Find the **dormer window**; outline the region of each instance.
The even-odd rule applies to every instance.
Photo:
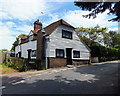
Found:
[[[33,40],[33,35],[30,35],[29,37],[29,41]]]
[[[72,39],[72,32],[64,30],[62,30],[62,38]]]

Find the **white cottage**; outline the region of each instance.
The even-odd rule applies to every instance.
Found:
[[[44,41],[44,57],[46,61],[46,67],[60,67],[62,66],[75,64],[75,65],[87,63],[87,64],[90,63],[90,50],[85,44],[77,35],[75,31],[75,28],[71,25],[65,21],[61,19],[61,20],[55,22],[47,26],[48,27],[43,28],[45,32]],[[29,37],[21,37],[19,40],[19,45],[15,48],[15,52],[16,56],[24,58],[36,59],[37,47],[37,41],[39,37],[37,37],[38,32],[41,26],[41,23],[39,21],[35,21],[34,24],[34,30],[31,30],[28,36]]]

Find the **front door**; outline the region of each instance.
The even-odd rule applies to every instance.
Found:
[[[66,61],[67,65],[72,65],[72,48],[66,48],[66,58],[67,60]]]

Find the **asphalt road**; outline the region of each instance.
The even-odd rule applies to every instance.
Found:
[[[78,68],[73,68],[61,70],[57,70],[53,72],[38,73],[36,74],[23,77],[22,76],[14,77],[9,78],[11,77],[4,76],[2,77],[3,81],[2,87],[1,88],[3,93],[1,94],[117,94],[118,90],[118,68],[119,66],[118,62],[114,62],[110,63],[98,64],[86,66],[82,66]]]

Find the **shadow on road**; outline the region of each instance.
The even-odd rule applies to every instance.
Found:
[[[119,70],[114,71],[112,70],[115,70],[116,66],[112,65],[112,69],[108,64],[97,65],[91,66],[85,66],[78,68],[67,70],[58,74],[59,75],[55,75],[54,78],[41,79],[39,79],[40,77],[38,76],[36,80],[36,77],[32,78],[28,78],[14,77],[11,78],[7,77],[3,77],[3,86],[5,86],[5,88],[3,88],[3,94],[117,94],[118,92],[118,77],[117,71]],[[48,75],[45,75],[49,77],[50,75],[47,74]],[[117,64],[116,62],[115,64]],[[52,74],[51,75],[52,76],[53,76]],[[42,77],[44,78],[44,76]],[[72,75],[74,76],[71,76]]]

